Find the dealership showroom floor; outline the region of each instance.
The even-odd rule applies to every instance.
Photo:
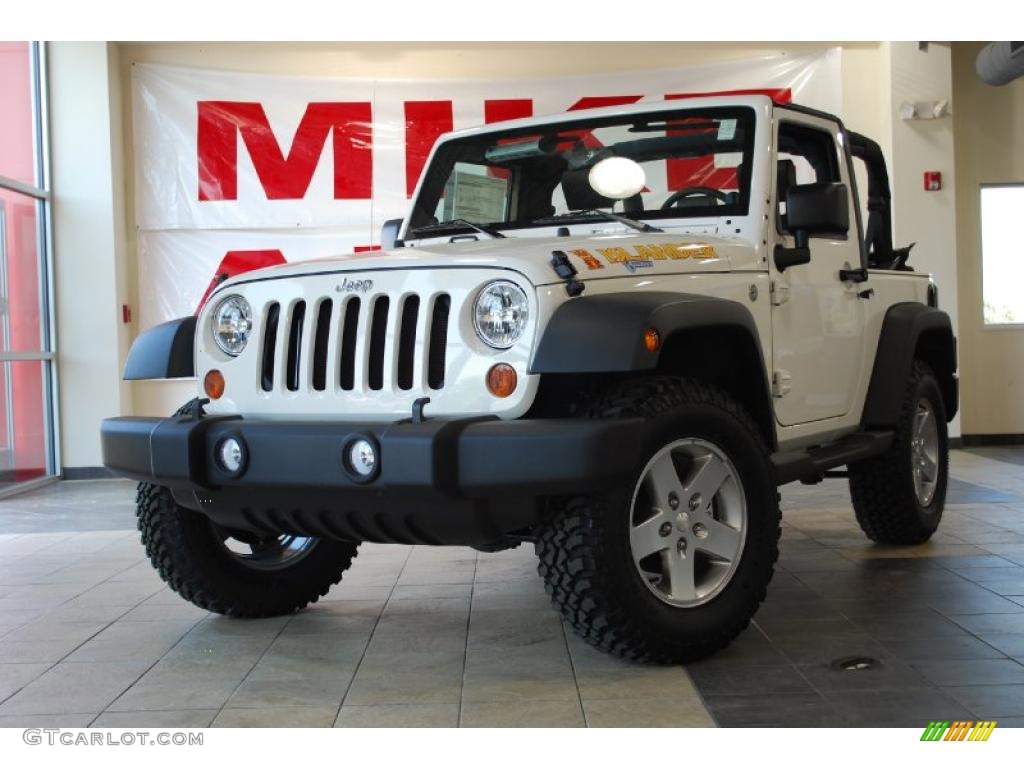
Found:
[[[940,531],[925,545],[904,548],[873,545],[858,531],[844,480],[784,488],[781,555],[768,596],[751,626],[723,653],[681,669],[623,663],[585,645],[562,624],[545,596],[530,546],[490,555],[467,549],[364,545],[346,578],[319,603],[291,617],[238,621],[200,611],[166,588],[145,558],[134,527],[133,485],[121,480],[62,482],[0,503],[0,726],[592,726],[821,726],[920,727],[932,720],[997,720],[1000,726],[1024,724],[1024,449],[984,448],[953,451],[948,504]]]

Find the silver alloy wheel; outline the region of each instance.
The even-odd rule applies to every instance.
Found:
[[[224,548],[247,566],[257,570],[273,571],[282,569],[293,565],[306,556],[313,548],[317,542],[317,538],[287,534],[263,538],[238,532],[234,533],[215,525],[214,532]]]
[[[630,545],[634,562],[645,584],[661,600],[676,607],[695,607],[712,599],[729,583],[739,564],[744,549],[747,525],[747,505],[738,472],[721,449],[706,440],[689,438],[676,441],[664,447],[653,456],[644,469],[632,497],[630,523]]]
[[[939,436],[936,416],[930,401],[926,398],[921,398],[917,404],[912,422],[911,449],[912,470],[915,493],[919,504],[926,508],[933,500],[939,480]]]

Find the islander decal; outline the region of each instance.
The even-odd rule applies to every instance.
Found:
[[[638,269],[653,267],[656,260],[675,260],[691,258],[700,259],[716,258],[716,254],[712,245],[664,243],[656,245],[637,245],[630,248],[620,247],[600,248],[595,250],[610,264],[622,264],[632,272]],[[576,249],[568,252],[581,259],[590,270],[603,269],[605,265],[587,249]]]

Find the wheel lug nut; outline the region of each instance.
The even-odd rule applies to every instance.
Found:
[[[659,536],[665,537],[669,535],[672,530],[672,525],[668,522],[664,522],[659,528]]]
[[[700,507],[702,503],[702,498],[700,493],[697,493],[690,497],[688,504],[690,511],[696,511]]]
[[[693,527],[693,532],[696,537],[700,539],[705,539],[708,535],[708,529],[704,524],[700,523],[696,523]]]
[[[681,554],[685,555],[687,547],[687,542],[685,538],[680,538],[677,542],[677,551]]]

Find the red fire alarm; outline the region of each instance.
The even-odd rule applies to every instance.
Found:
[[[937,171],[924,171],[924,187],[925,191],[940,191],[942,186],[941,172]]]
[[[122,304],[122,321],[125,325],[131,323],[131,307],[126,304]]]

